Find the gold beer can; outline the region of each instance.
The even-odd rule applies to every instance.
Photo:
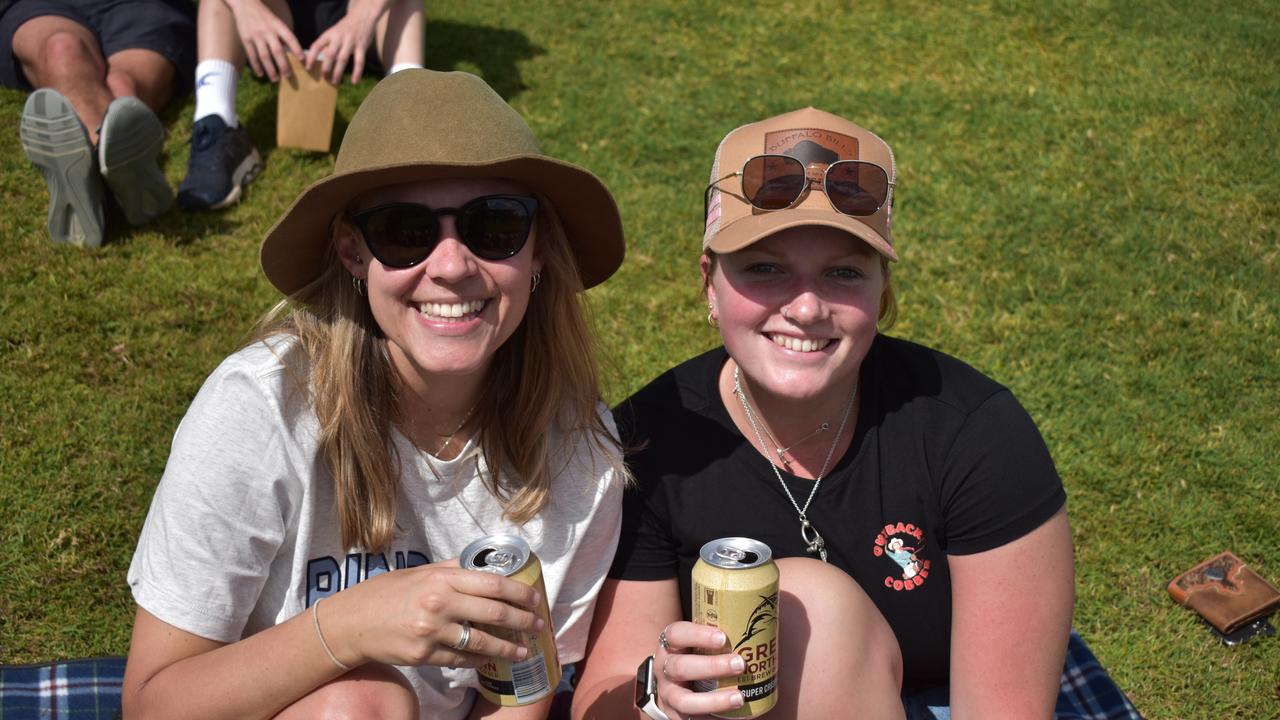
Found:
[[[464,569],[499,574],[533,587],[540,593],[541,601],[535,612],[545,623],[543,632],[527,632],[483,624],[476,626],[494,636],[528,648],[529,653],[524,660],[515,662],[499,658],[492,658],[477,669],[481,694],[496,705],[505,706],[525,705],[541,700],[552,693],[560,680],[561,672],[540,560],[524,540],[514,535],[492,535],[473,542],[462,551],[459,562]]]
[[[726,648],[698,651],[703,654],[739,653],[744,661],[744,673],[736,677],[697,681],[694,685],[697,691],[711,691],[734,686],[744,695],[744,706],[736,710],[715,715],[724,718],[755,718],[773,708],[777,701],[778,645],[777,629],[779,573],[770,548],[764,543],[750,538],[729,537],[711,541],[701,548],[699,560],[692,569],[692,621],[720,628],[727,636]]]

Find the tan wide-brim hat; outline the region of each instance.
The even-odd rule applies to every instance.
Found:
[[[557,232],[562,233],[573,251],[584,288],[595,286],[616,272],[624,257],[624,235],[616,202],[601,181],[586,169],[544,155],[524,119],[479,77],[466,73],[410,69],[392,74],[375,86],[354,115],[343,138],[332,174],[307,188],[265,236],[260,257],[265,276],[285,295],[293,295],[315,281],[323,273],[332,220],[356,197],[380,187],[425,180],[486,178],[512,180],[545,197],[553,205]]]
[[[808,165],[826,166],[838,160],[862,160],[883,166],[892,184],[896,179],[896,167],[891,147],[874,133],[832,113],[808,107],[738,127],[725,136],[718,147],[708,183],[719,182],[710,194],[702,249],[722,253],[734,252],[782,230],[803,226],[826,226],[845,231],[862,240],[890,260],[899,260],[892,243],[891,224],[892,202],[886,202],[871,216],[851,216],[836,211],[823,191],[808,191],[793,208],[769,211],[755,208],[741,197],[741,177],[724,177],[741,169],[749,158],[759,155],[792,155]],[[722,184],[727,192],[718,191]]]

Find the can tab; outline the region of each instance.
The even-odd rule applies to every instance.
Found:
[[[754,553],[730,546],[720,546],[716,548],[715,555],[731,563],[746,565],[750,565],[754,563],[758,556]]]
[[[495,550],[484,559],[487,566],[505,568],[510,567],[515,563],[516,559],[513,553],[499,550]]]

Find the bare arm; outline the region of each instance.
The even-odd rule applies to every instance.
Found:
[[[606,579],[599,595],[586,650],[586,660],[574,694],[572,720],[600,720],[644,717],[634,705],[634,684],[636,668],[654,649],[658,635],[666,625],[680,619],[677,580],[647,582]]]
[[[343,673],[325,655],[316,638],[307,613],[237,643],[228,645],[197,636],[167,624],[141,608],[137,610],[122,692],[123,716],[136,720],[153,717],[202,716],[198,708],[210,708],[205,717],[215,717],[219,706],[223,717],[270,717],[323,683]]]
[[[137,614],[122,693],[124,715],[132,720],[151,718],[264,718],[273,716],[324,683],[345,673],[324,653],[310,609],[278,625],[231,644],[224,644],[177,629],[140,608]],[[320,625],[330,649],[340,661],[352,668],[371,662],[393,665],[428,665],[475,668],[489,657],[522,658],[526,650],[474,628],[466,654],[449,646],[460,634],[459,622],[490,623],[527,631],[542,623],[528,608],[536,604],[536,592],[527,585],[494,575],[460,570],[455,563],[439,563],[379,575],[324,600],[317,608]]]
[[[1052,718],[1070,629],[1074,595],[1074,577],[1071,534],[1065,507],[1038,528],[1019,539],[985,552],[948,558],[952,574],[953,614],[950,695],[953,717],[959,720],[974,718]]]
[[[636,669],[647,656],[654,653],[660,706],[674,720],[696,713],[727,711],[741,704],[741,695],[734,689],[697,694],[685,686],[689,680],[734,675],[729,664],[737,656],[733,654],[707,656],[687,654],[687,650],[695,647],[718,648],[724,645],[724,635],[714,628],[681,621],[678,584],[675,579],[656,581],[623,581],[608,579],[601,590],[587,646],[587,660],[575,692],[572,713],[573,720],[609,720],[644,717],[634,704],[634,686]],[[657,638],[665,629],[672,647],[671,654],[658,647]],[[661,669],[670,667],[670,678],[663,678]]]

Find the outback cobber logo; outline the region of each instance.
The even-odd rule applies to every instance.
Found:
[[[828,130],[813,128],[798,128],[768,132],[765,136],[764,153],[793,156],[800,160],[806,167],[814,164],[825,166],[840,160],[857,160],[859,147],[857,138]]]
[[[884,587],[897,591],[910,591],[922,585],[929,575],[931,561],[919,557],[925,546],[924,531],[913,524],[899,522],[895,524],[886,524],[876,537],[872,552],[876,557],[886,557],[898,566],[893,575],[887,575],[883,581]]]

